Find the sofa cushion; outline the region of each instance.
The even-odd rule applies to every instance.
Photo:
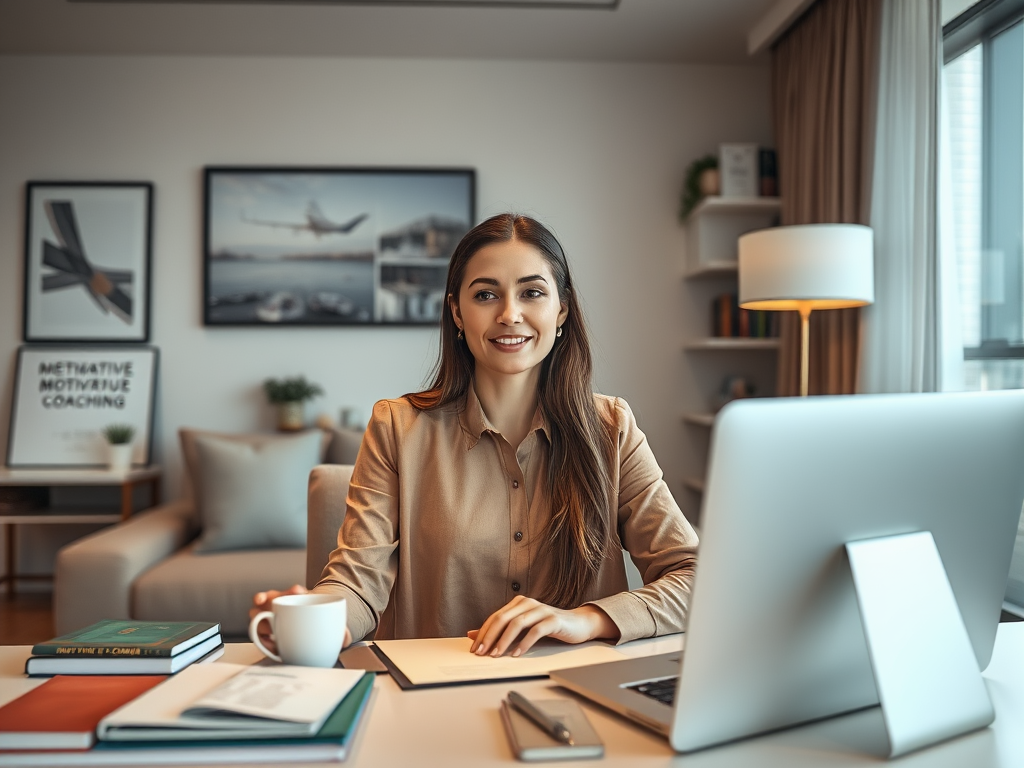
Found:
[[[132,619],[163,621],[212,621],[221,623],[225,638],[240,639],[247,635],[249,610],[255,593],[271,589],[282,590],[303,582],[305,567],[305,549],[285,549],[197,554],[194,542],[136,578],[132,588]]]
[[[199,461],[195,445],[196,437],[210,436],[255,446],[261,446],[268,442],[296,435],[284,435],[277,433],[227,433],[189,428],[179,428],[179,439],[185,466],[183,495],[186,499],[194,500],[199,468]],[[320,460],[325,460],[334,436],[332,430],[317,431],[322,437]],[[313,434],[313,430],[299,434]]]
[[[328,431],[332,438],[326,454],[325,462],[329,464],[346,465],[354,465],[362,442],[363,432],[342,427],[333,427]]]
[[[257,445],[210,435],[195,436],[194,445],[198,461],[196,503],[203,530],[195,551],[201,552],[278,547],[304,547],[306,542],[307,488],[309,473],[320,461],[322,434],[316,431],[267,441]]]

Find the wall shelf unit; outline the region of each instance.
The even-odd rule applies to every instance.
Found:
[[[747,232],[776,226],[781,212],[781,199],[777,197],[733,198],[714,196],[705,198],[690,214],[684,223],[685,258],[682,273],[689,301],[694,307],[710,309],[714,298],[725,293],[736,293],[738,276],[738,238]],[[776,359],[780,341],[776,338],[721,337],[710,335],[714,330],[705,319],[708,336],[691,338],[683,342],[682,346],[699,391],[692,401],[684,403],[683,421],[695,446],[695,465],[686,468],[683,486],[693,493],[698,506],[705,487],[706,456],[716,408],[720,405],[722,384],[729,376],[740,375],[756,384],[758,396],[774,394]],[[702,311],[703,317],[710,318],[710,311]],[[696,513],[690,517],[698,523]]]
[[[684,349],[688,351],[763,351],[774,352],[779,348],[779,340],[775,338],[748,338],[726,337],[707,337],[689,341],[684,344]]]
[[[715,417],[714,413],[706,412],[685,412],[682,417],[684,422],[693,425],[710,429],[713,425]]]
[[[735,277],[738,273],[738,264],[734,261],[713,261],[698,265],[684,273],[684,278],[690,280],[712,279],[724,277]]]

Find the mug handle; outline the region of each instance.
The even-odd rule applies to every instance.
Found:
[[[269,658],[279,663],[283,663],[282,658],[265,647],[260,640],[257,629],[258,625],[264,618],[270,622],[272,633],[274,628],[274,615],[272,611],[262,611],[251,619],[249,627],[249,635],[250,639],[263,654]]]

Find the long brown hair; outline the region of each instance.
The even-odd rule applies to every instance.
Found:
[[[487,219],[464,236],[451,258],[445,293],[457,301],[469,260],[482,248],[492,243],[516,240],[531,245],[541,253],[551,268],[560,300],[570,310],[550,354],[543,360],[538,388],[539,405],[547,423],[551,444],[547,481],[553,511],[547,534],[551,549],[553,578],[551,588],[542,598],[559,608],[573,608],[582,603],[607,551],[611,535],[607,512],[612,501],[608,495],[609,462],[613,440],[597,412],[591,388],[592,362],[588,336],[563,249],[552,233],[537,221],[525,216],[506,213]],[[431,410],[462,401],[472,383],[475,361],[467,345],[457,338],[458,330],[449,307],[445,306],[441,319],[440,350],[430,389],[406,396],[416,409]]]

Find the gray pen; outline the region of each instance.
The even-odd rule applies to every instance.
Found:
[[[572,735],[562,722],[546,714],[534,704],[517,692],[511,690],[508,694],[508,700],[511,706],[531,720],[552,737],[570,746],[574,746]]]

